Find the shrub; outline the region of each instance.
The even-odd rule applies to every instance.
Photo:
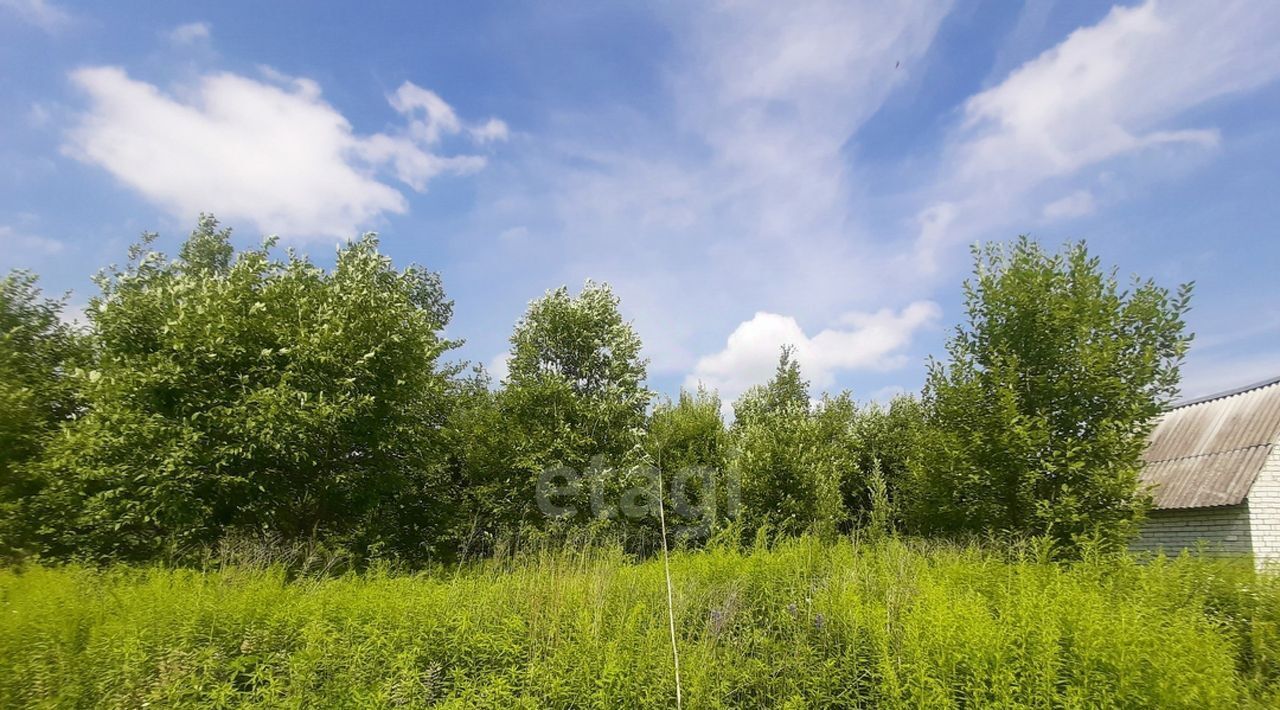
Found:
[[[641,343],[632,326],[621,318],[617,298],[607,285],[588,282],[575,298],[563,286],[531,304],[512,335],[507,377],[496,399],[497,415],[505,432],[498,434],[503,461],[489,457],[497,468],[479,472],[493,497],[480,500],[492,525],[509,532],[522,526],[540,529],[606,523],[628,524],[623,519],[593,520],[592,490],[628,488],[634,465],[641,463],[639,448],[643,434],[646,408],[653,395],[644,385],[647,363],[640,355]],[[554,502],[566,511],[565,517],[552,521],[539,506],[539,480],[545,472],[563,467],[573,472],[555,481],[570,490]]]
[[[370,234],[339,249],[331,272],[291,253],[283,261],[272,258],[269,245],[235,254],[228,232],[206,216],[172,262],[143,244],[134,249],[126,269],[106,271],[97,278],[102,291],[87,309],[93,328],[94,360],[78,376],[85,409],[48,447],[42,468],[50,484],[39,500],[45,554],[62,557],[145,559],[169,550],[190,551],[212,544],[230,532],[341,540],[368,550],[394,544],[426,556],[439,541],[434,534],[453,513],[444,485],[442,428],[447,420],[453,383],[438,358],[455,344],[440,335],[452,312],[437,276],[414,267],[396,271]]]
[[[849,474],[849,426],[853,405],[847,396],[825,398],[816,411],[811,406],[808,382],[802,377],[793,346],[782,347],[774,377],[768,383],[748,389],[734,404],[735,420],[731,431],[734,449],[729,474],[738,491],[740,524],[744,532],[768,527],[778,534],[794,534],[809,531],[825,535],[833,533],[845,517],[840,498],[841,481]]]
[[[678,400],[659,402],[650,416],[643,446],[647,461],[662,472],[668,524],[675,525],[683,542],[703,542],[735,512],[728,472],[730,441],[722,416],[719,396],[699,388],[696,392],[681,391]]]
[[[842,497],[853,522],[868,518],[874,506],[873,499],[877,493],[882,497],[881,513],[885,516],[885,525],[900,525],[904,497],[910,495],[911,462],[919,458],[925,429],[925,413],[918,399],[907,395],[894,397],[887,405],[871,403],[853,412],[851,437],[856,443],[856,462],[842,481]]]
[[[0,279],[0,558],[25,552],[31,544],[37,521],[31,518],[30,499],[41,491],[44,481],[32,464],[40,458],[46,445],[61,424],[71,418],[79,408],[76,390],[67,373],[85,354],[85,339],[81,333],[61,321],[63,302],[43,298],[32,273],[17,271]]]
[[[1155,418],[1177,392],[1179,365],[1189,343],[1182,317],[1189,306],[1190,284],[1173,294],[1150,281],[1135,280],[1129,290],[1122,290],[1114,272],[1106,273],[1082,243],[1070,245],[1060,254],[1048,254],[1025,236],[1014,244],[974,248],[975,276],[965,284],[967,319],[948,343],[949,363],[931,362],[924,397],[932,434],[921,446],[921,485],[911,499],[921,530],[946,533],[998,531],[1030,536],[1049,535],[1068,551],[1093,538],[1117,546],[1133,533],[1148,501],[1138,486],[1139,461]]]

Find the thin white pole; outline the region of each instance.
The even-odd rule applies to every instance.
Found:
[[[682,697],[678,650],[674,619],[673,587],[671,578],[665,521],[665,512],[663,500],[663,482],[661,468],[658,468],[658,500],[664,573],[666,583],[668,614],[670,638],[672,646],[677,710],[682,710]]]

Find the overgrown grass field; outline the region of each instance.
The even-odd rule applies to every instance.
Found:
[[[408,575],[385,570],[333,576],[293,575],[280,566],[235,565],[204,571],[164,568],[40,568],[0,571],[0,707],[674,707],[675,693],[662,564],[631,561],[613,547],[534,553]],[[1237,563],[1184,558],[1140,564],[1127,557],[1099,557],[1065,565],[985,550],[897,541],[863,544],[802,539],[766,546],[675,553],[671,561],[684,707],[1274,707],[1280,699],[1280,584]]]

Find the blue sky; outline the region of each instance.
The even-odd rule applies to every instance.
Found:
[[[968,244],[1029,233],[1050,245],[1081,238],[1122,273],[1198,283],[1190,322],[1198,337],[1185,369],[1184,394],[1198,395],[1280,374],[1280,81],[1280,4],[1253,2],[1039,2],[591,3],[140,3],[85,4],[0,0],[0,268],[34,268],[49,292],[71,291],[74,306],[93,292],[88,277],[151,229],[171,253],[202,210],[215,212],[247,246],[272,232],[326,264],[339,240],[372,229],[398,264],[417,262],[441,272],[457,312],[449,333],[468,341],[460,356],[501,369],[507,336],[529,300],[562,283],[576,289],[588,278],[613,284],[645,342],[653,386],[666,393],[701,381],[730,398],[771,373],[780,343],[792,342],[817,389],[850,389],[862,400],[920,387],[926,355],[940,354],[947,332],[961,318],[960,285],[969,268]]]

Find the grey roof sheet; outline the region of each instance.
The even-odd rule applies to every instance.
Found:
[[[1196,400],[1169,410],[1160,417],[1149,439],[1141,481],[1152,488],[1156,509],[1195,508],[1239,504],[1245,499],[1257,475],[1280,434],[1280,379],[1273,379],[1248,389],[1236,390]]]

